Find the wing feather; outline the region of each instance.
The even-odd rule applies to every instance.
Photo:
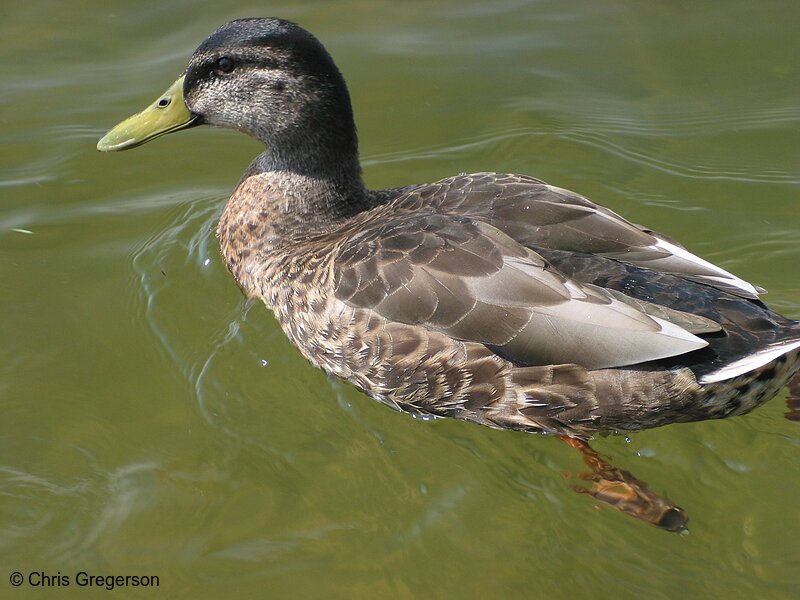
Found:
[[[490,223],[526,247],[598,254],[616,260],[666,273],[678,275],[745,298],[755,298],[766,291],[691,253],[669,237],[630,222],[614,212],[568,190],[549,185],[532,177],[486,173],[477,173],[443,180],[436,184],[437,195],[428,198],[443,209],[474,217]],[[413,203],[426,186],[408,192],[408,203]],[[464,191],[468,185],[469,193]]]
[[[626,302],[600,288],[568,279],[538,254],[487,223],[463,217],[433,212],[401,216],[362,232],[341,245],[334,260],[334,295],[353,306],[371,309],[386,319],[439,331],[454,338],[486,344],[519,365],[575,363],[591,369],[620,366],[681,354],[704,346],[708,343],[668,320],[669,311],[642,310],[644,303]]]

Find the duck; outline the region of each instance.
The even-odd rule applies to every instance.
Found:
[[[422,416],[455,418],[495,428],[557,435],[579,447],[597,433],[635,431],[674,423],[730,417],[747,413],[776,395],[800,368],[800,323],[770,310],[758,297],[766,291],[693,254],[674,239],[635,223],[580,195],[526,175],[486,172],[454,175],[438,181],[380,190],[367,189],[363,181],[353,112],[346,81],[322,43],[298,24],[279,18],[246,18],[226,22],[199,45],[182,74],[150,107],[115,126],[96,145],[101,152],[128,150],[167,134],[205,124],[238,130],[261,141],[265,149],[250,164],[224,207],[217,230],[223,261],[246,297],[263,300],[295,347],[312,363],[394,409]]]

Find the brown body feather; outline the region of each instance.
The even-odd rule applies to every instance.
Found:
[[[454,417],[496,427],[588,437],[593,431],[639,429],[673,422],[722,417],[747,412],[778,392],[798,365],[797,351],[735,380],[700,386],[689,364],[666,367],[658,361],[612,368],[583,367],[603,340],[564,340],[561,331],[546,331],[542,339],[574,360],[560,361],[538,354],[538,341],[505,352],[513,336],[535,337],[528,330],[533,309],[578,302],[593,308],[616,307],[608,314],[658,336],[659,325],[638,309],[647,304],[659,317],[707,332],[720,331],[721,325],[712,319],[629,297],[595,286],[586,287],[586,298],[575,299],[577,283],[509,234],[534,247],[564,249],[572,242],[583,252],[623,253],[620,231],[629,234],[624,243],[646,248],[653,237],[604,210],[605,228],[575,224],[576,219],[596,219],[597,212],[562,210],[563,193],[531,178],[492,174],[464,175],[428,185],[378,192],[365,200],[366,209],[347,219],[332,219],[314,228],[285,212],[285,189],[279,198],[269,196],[281,187],[266,173],[255,172],[243,180],[226,207],[218,228],[224,258],[246,295],[262,298],[274,312],[284,331],[310,361],[395,408],[417,413]],[[536,269],[536,276],[497,277],[510,257]],[[746,299],[715,288],[715,295],[732,302],[751,303]],[[620,325],[605,323],[610,347],[621,343],[613,333]],[[631,250],[639,264],[650,258],[645,251]],[[691,265],[683,266],[692,279],[701,279],[705,273],[691,273]],[[593,238],[582,235],[580,226],[594,230]],[[757,379],[765,370],[775,371],[769,379]],[[484,280],[486,288],[469,283]]]

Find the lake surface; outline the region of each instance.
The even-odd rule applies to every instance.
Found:
[[[461,172],[488,170],[526,173],[581,193],[633,220],[675,237],[692,250],[768,290],[771,307],[800,319],[800,85],[797,39],[800,13],[797,2],[445,1],[434,3],[369,1],[254,2],[35,0],[3,6],[0,98],[0,408],[0,598],[254,598],[395,599],[800,598],[800,425],[784,419],[786,393],[749,416],[600,438],[593,445],[684,508],[691,517],[688,536],[664,533],[569,490],[569,482],[584,469],[579,454],[556,439],[494,430],[451,420],[422,421],[392,411],[311,367],[289,343],[264,306],[246,304],[219,257],[214,227],[225,200],[259,146],[238,133],[201,128],[163,138],[131,152],[101,156],[93,147],[104,130],[149,103],[181,72],[191,51],[217,26],[234,17],[275,15],[296,20],[325,42],[349,82],[358,124],[367,183],[376,188],[430,181]],[[159,588],[85,588],[75,578],[80,570],[95,575],[155,575]],[[52,576],[50,587],[31,585],[32,572]],[[16,570],[27,580],[17,589],[8,580]]]

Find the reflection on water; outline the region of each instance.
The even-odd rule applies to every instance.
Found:
[[[198,128],[119,156],[97,156],[93,145],[108,126],[141,107],[182,69],[186,57],[205,35],[229,18],[264,13],[264,6],[197,3],[83,3],[81,9],[45,1],[11,6],[0,27],[6,46],[0,102],[0,308],[4,343],[0,349],[0,559],[6,571],[91,569],[100,574],[150,572],[160,576],[163,597],[262,596],[313,598],[497,598],[570,597],[794,597],[797,587],[798,430],[781,397],[746,418],[684,425],[595,440],[594,448],[691,513],[692,535],[684,539],[649,528],[568,489],[582,466],[579,456],[556,439],[491,430],[448,420],[425,422],[395,413],[311,368],[290,345],[264,306],[246,303],[220,261],[214,231],[222,203],[259,147],[238,135]],[[301,21],[326,42],[350,82],[362,143],[366,179],[374,188],[428,181],[465,171],[518,171],[576,191],[677,238],[691,249],[769,290],[770,306],[800,318],[800,285],[795,274],[798,248],[796,68],[792,44],[800,15],[788,4],[685,5],[447,0],[437,4],[325,2],[269,5],[269,12]],[[54,590],[25,588],[25,597],[52,597]],[[58,597],[87,597],[74,586],[57,590]]]

